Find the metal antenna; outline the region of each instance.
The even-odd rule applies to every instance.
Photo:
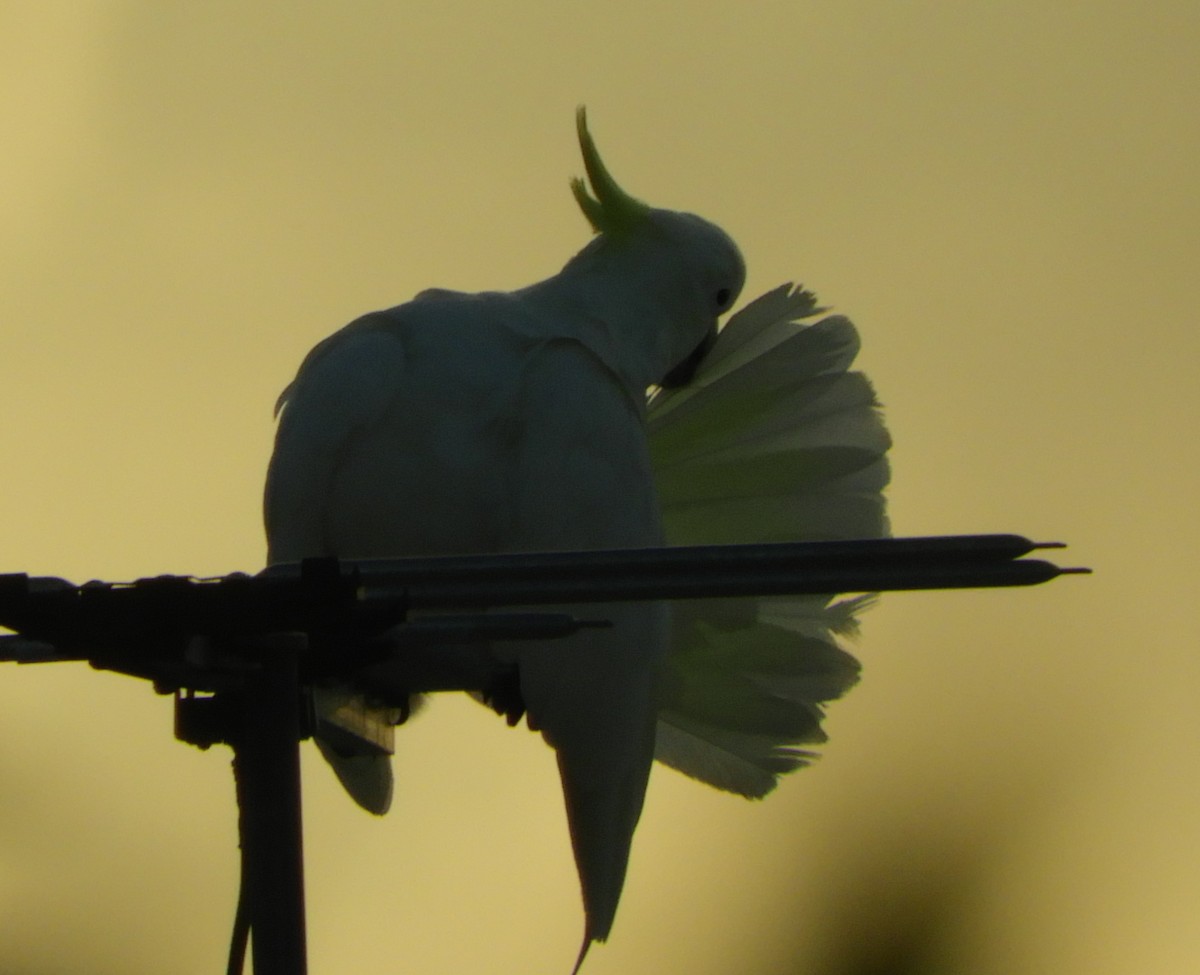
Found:
[[[485,644],[502,640],[555,639],[603,622],[552,612],[505,611],[509,608],[601,602],[1030,585],[1090,571],[1023,557],[1039,550],[1061,548],[1061,543],[1035,543],[1015,534],[938,537],[358,561],[323,559],[273,566],[254,576],[238,573],[210,579],[165,575],[126,583],[92,582],[79,586],[58,578],[0,574],[0,623],[14,632],[0,638],[0,662],[37,663],[75,660],[152,681],[157,691],[176,695],[176,737],[203,748],[223,742],[233,747],[243,878],[228,971],[241,971],[247,929],[251,935],[254,975],[305,975],[306,963],[299,742],[312,733],[311,687],[322,682],[352,683],[380,659],[402,663],[408,692],[481,689],[498,676]],[[387,750],[390,727],[380,737],[369,728],[369,746]],[[478,655],[444,653],[449,646],[477,645]],[[384,651],[370,639],[386,631],[389,638]]]

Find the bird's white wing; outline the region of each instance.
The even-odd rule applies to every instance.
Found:
[[[264,495],[264,517],[267,534],[269,564],[334,553],[329,538],[330,497],[335,476],[348,443],[381,420],[395,394],[396,379],[405,372],[404,344],[390,331],[372,326],[371,318],[363,318],[330,336],[311,350],[294,380],[282,393],[276,407],[280,417]]]
[[[267,477],[264,504],[269,564],[339,554],[330,536],[330,507],[333,485],[348,445],[379,422],[395,394],[396,377],[404,374],[405,350],[394,334],[371,326],[370,319],[361,319],[323,341],[310,352],[293,383],[282,394],[276,409],[282,411]],[[340,686],[314,689],[318,726],[313,738],[347,790],[362,807],[380,816],[390,807],[393,781],[387,752],[361,748],[362,738],[347,737],[341,730],[358,724],[364,733],[389,728],[395,712],[370,706],[360,695]]]
[[[890,445],[870,382],[849,369],[860,346],[852,323],[839,315],[804,323],[821,311],[810,294],[786,284],[758,298],[729,320],[691,385],[652,397],[647,425],[666,534],[669,544],[705,544],[880,537],[889,533],[882,492],[889,478],[885,453]],[[813,754],[804,747],[824,741],[821,703],[839,696],[857,681],[858,664],[843,646],[869,596],[843,600],[815,597],[687,601],[676,604],[657,735],[656,758],[718,788],[757,798],[773,789],[779,774],[807,764]]]
[[[611,629],[586,629],[565,640],[522,645],[517,652],[521,688],[531,721],[557,750],[574,852],[582,883],[587,919],[585,942],[607,938],[616,908],[653,758],[656,676],[666,643],[665,607],[655,604],[586,604],[565,609],[582,617],[611,619]],[[595,354],[573,339],[548,342],[530,356],[522,375],[519,415],[527,418],[517,445],[519,468],[513,482],[517,503],[513,548],[530,550],[644,547],[661,544],[662,537],[642,419],[642,408]]]

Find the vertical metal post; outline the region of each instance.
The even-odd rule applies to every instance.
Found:
[[[306,975],[306,947],[299,744],[300,737],[299,646],[294,642],[263,649],[260,672],[249,682],[242,696],[242,712],[234,742],[243,877],[250,925],[254,975]]]

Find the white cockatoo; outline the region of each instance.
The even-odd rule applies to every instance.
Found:
[[[736,245],[719,227],[691,214],[649,207],[621,191],[598,156],[580,109],[578,133],[588,180],[572,180],[573,193],[597,236],[555,276],[511,293],[426,290],[407,304],[361,317],[314,347],[279,400],[281,416],[266,485],[265,514],[270,564],[323,555],[347,558],[648,547],[664,544],[877,536],[886,531],[880,492],[887,479],[887,440],[867,380],[848,369],[858,345],[852,324],[839,317],[801,324],[818,311],[810,294],[785,285],[747,306],[718,336],[717,323],[743,289],[744,264]],[[839,645],[862,601],[812,598],[708,600],[677,606],[673,622],[663,604],[581,605],[576,614],[612,620],[608,629],[585,629],[559,642],[495,643],[489,653],[517,674],[519,703],[494,704],[512,717],[522,709],[556,752],[586,915],[583,949],[610,934],[653,757],[718,787],[754,797],[770,791],[778,773],[804,764],[810,754],[795,747],[820,741],[820,702],[837,697],[857,679],[857,663]],[[356,801],[376,814],[387,810],[393,786],[388,756],[344,748],[318,726],[317,742]],[[358,687],[317,689],[318,711],[408,708],[364,679]]]

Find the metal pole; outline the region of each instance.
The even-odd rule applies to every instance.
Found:
[[[256,975],[306,975],[306,952],[299,744],[300,734],[300,700],[297,643],[273,647],[261,653],[261,670],[249,680],[242,696],[242,712],[234,738],[234,764],[240,813],[239,824],[243,873],[251,931],[253,970]]]

